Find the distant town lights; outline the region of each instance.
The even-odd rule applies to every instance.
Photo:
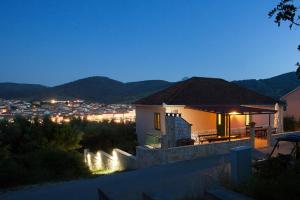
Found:
[[[51,99],[50,103],[53,104],[57,103],[58,102],[54,99]]]

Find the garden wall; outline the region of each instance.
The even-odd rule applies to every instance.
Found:
[[[135,156],[132,155],[119,149],[113,149],[112,154],[112,155],[102,151],[97,151],[96,153],[90,152],[86,149],[84,153],[84,158],[85,162],[89,168],[90,170],[95,171],[101,170],[112,171],[122,171],[127,170],[136,169],[136,160]]]
[[[250,139],[246,138],[248,139],[243,139],[231,141],[218,142],[205,144],[193,145],[177,147],[172,148],[160,149],[151,149],[146,147],[138,146],[136,150],[137,164],[137,168],[142,168],[160,164],[170,163],[178,161],[189,160],[201,157],[205,157],[209,156],[218,155],[229,153],[230,149],[234,147],[243,146],[250,146]]]

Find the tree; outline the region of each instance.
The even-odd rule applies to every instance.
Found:
[[[279,26],[280,26],[282,22],[288,22],[289,24],[289,28],[292,29],[295,25],[296,27],[300,26],[300,16],[299,9],[300,7],[296,4],[294,0],[280,0],[276,7],[271,10],[268,15],[270,16],[268,17],[275,17],[275,18],[274,22]],[[296,72],[299,79],[300,79],[300,64],[298,61],[296,64],[297,68],[298,67]],[[300,46],[299,44],[297,49],[300,51]]]

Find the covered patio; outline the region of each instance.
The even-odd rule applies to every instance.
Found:
[[[239,105],[196,105],[194,106],[185,106],[185,109],[189,109],[196,110],[208,113],[212,113],[216,114],[216,125],[214,130],[207,130],[195,132],[192,133],[192,136],[196,144],[201,144],[222,141],[227,141],[245,138],[250,136],[250,126],[252,125],[255,131],[255,135],[256,143],[262,143],[257,145],[262,145],[265,141],[268,132],[270,127],[272,133],[275,133],[277,131],[272,122],[272,118],[277,111],[276,110],[262,107],[254,107]],[[265,125],[255,125],[255,116],[257,119],[257,116],[263,116],[264,120],[268,120]],[[235,127],[231,126],[235,123]]]

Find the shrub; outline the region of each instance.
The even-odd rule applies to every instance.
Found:
[[[295,131],[297,127],[297,123],[298,123],[294,117],[284,117],[284,131]]]
[[[288,161],[288,163],[285,163],[287,160],[277,157],[278,158],[273,158],[267,161],[262,165],[257,170],[254,174],[251,180],[246,183],[242,184],[236,188],[236,190],[254,198],[258,200],[270,199],[275,200],[288,199],[293,200],[299,199],[300,193],[299,186],[300,188],[300,161],[298,160]]]
[[[21,185],[26,184],[31,184],[49,181],[66,180],[75,178],[88,176],[90,173],[88,169],[83,161],[83,157],[79,153],[75,152],[67,152],[62,150],[56,149],[45,149],[34,152],[20,155],[7,159],[0,161],[0,186],[3,188]]]

